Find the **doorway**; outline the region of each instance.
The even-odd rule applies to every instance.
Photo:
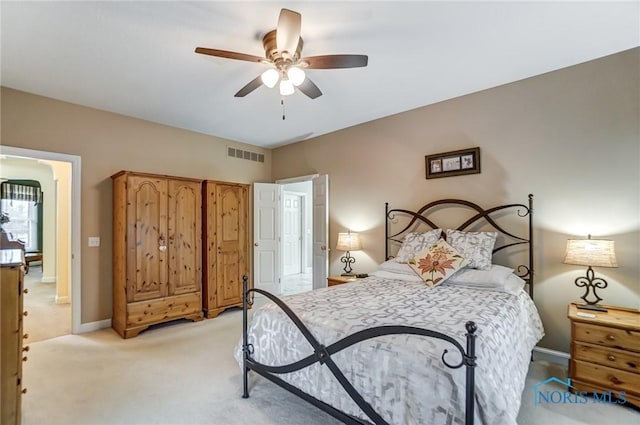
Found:
[[[68,333],[81,333],[80,260],[80,157],[71,155],[5,146],[0,146],[0,160],[3,174],[11,172],[11,165],[20,163],[23,168],[22,173],[26,170],[49,170],[49,177],[42,177],[48,185],[45,195],[45,213],[43,217],[45,237],[42,260],[30,264],[29,271],[25,276],[25,285],[33,296],[25,296],[25,310],[29,311],[29,315],[25,318],[25,328],[30,334],[30,341],[46,339]],[[55,321],[50,327],[45,324]]]
[[[289,295],[325,287],[328,268],[327,234],[328,204],[328,175],[313,175],[277,181],[273,183],[254,183],[254,286],[277,295]]]
[[[282,254],[283,270],[281,290],[281,295],[289,295],[313,290],[313,266],[311,257],[313,220],[311,209],[312,186],[311,181],[300,182],[282,185],[283,192],[282,215],[283,219],[282,232]]]

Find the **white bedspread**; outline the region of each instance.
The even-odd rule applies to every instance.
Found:
[[[478,327],[476,345],[476,423],[490,425],[515,424],[532,349],[543,335],[543,328],[534,304],[524,291],[516,295],[501,291],[442,285],[430,289],[421,283],[370,277],[359,281],[282,298],[322,344],[328,345],[359,330],[382,325],[407,325],[438,331],[453,337],[465,348],[465,321],[474,320]],[[449,348],[447,361],[452,364],[459,363],[460,357],[456,349],[445,341],[414,335],[391,335],[364,341],[340,352],[332,357],[354,386],[381,416],[390,423],[400,425],[447,424],[464,423],[465,368],[449,369],[441,361],[443,349]],[[253,344],[255,360],[268,365],[286,365],[310,354],[314,351],[295,326],[275,304],[269,303],[255,310],[249,327],[249,343]],[[343,411],[367,419],[326,368],[317,363],[307,368],[281,377],[295,386]],[[242,364],[241,340],[235,351],[235,358]]]

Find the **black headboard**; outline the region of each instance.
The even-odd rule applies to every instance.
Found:
[[[485,209],[472,202],[458,199],[444,199],[431,202],[421,207],[416,211],[401,209],[389,209],[389,204],[385,202],[385,259],[392,258],[390,251],[394,245],[400,247],[406,234],[426,225],[430,229],[454,229],[462,231],[483,230],[497,231],[499,235],[492,254],[512,249],[523,249],[527,250],[525,263],[516,265],[516,274],[526,281],[530,295],[533,299],[533,284],[534,280],[533,257],[533,194],[528,194],[528,205],[522,204],[507,204]],[[457,210],[470,210],[472,215],[457,227],[450,225],[443,226],[436,224],[434,217],[435,213]],[[524,236],[521,229],[518,233],[505,229],[504,225],[498,223],[499,219],[509,217],[514,218],[528,219],[528,230]],[[395,229],[390,229],[394,224],[398,224],[400,218],[407,221]],[[513,227],[523,228],[523,225]]]

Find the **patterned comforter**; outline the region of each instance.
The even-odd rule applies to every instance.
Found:
[[[528,294],[522,291],[516,295],[501,291],[443,284],[431,289],[422,283],[374,277],[362,280],[282,298],[322,344],[328,345],[359,330],[382,325],[407,325],[438,331],[453,337],[465,347],[465,322],[472,320],[477,324],[476,354],[477,358],[475,415],[476,423],[490,425],[515,424],[532,350],[544,333],[538,313]],[[333,359],[358,391],[386,421],[392,424],[464,424],[465,368],[449,369],[440,361],[444,349],[449,349],[447,361],[453,365],[460,361],[460,354],[446,341],[414,335],[389,335],[364,341],[333,355]],[[254,344],[254,360],[269,365],[286,365],[313,353],[312,348],[288,317],[274,303],[269,302],[254,310],[248,332],[249,343]],[[280,377],[315,397],[347,413],[367,419],[326,368],[317,363],[307,368]],[[241,341],[235,351],[236,360],[242,365]]]

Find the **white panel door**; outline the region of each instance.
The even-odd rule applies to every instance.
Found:
[[[312,179],[313,185],[313,289],[323,288],[327,286],[328,267],[328,185],[328,175],[320,175]]]
[[[293,193],[284,192],[283,197],[283,236],[282,240],[283,250],[283,276],[294,274],[298,274],[302,272],[301,262],[302,260],[302,203],[303,197]]]
[[[280,275],[280,222],[279,207],[281,186],[277,184],[265,183],[253,183],[254,227],[254,287],[268,291],[276,295],[281,294]]]

